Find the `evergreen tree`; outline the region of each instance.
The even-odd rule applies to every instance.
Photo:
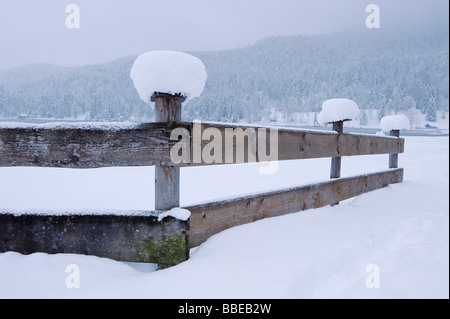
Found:
[[[426,111],[426,121],[435,122],[436,122],[437,118],[436,107],[436,99],[434,95],[432,95],[434,94],[430,95],[429,102]]]
[[[367,125],[368,121],[367,117],[366,110],[361,110],[359,122],[361,126],[363,125]]]

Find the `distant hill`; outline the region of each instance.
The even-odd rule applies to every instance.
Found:
[[[183,120],[199,119],[203,120],[256,122],[269,119],[272,114],[281,112],[285,121],[295,122],[295,112],[320,111],[321,103],[327,98],[342,97],[353,99],[362,109],[377,109],[379,117],[395,111],[402,112],[412,109],[419,109],[431,122],[449,107],[449,37],[448,30],[433,33],[389,35],[377,31],[357,34],[349,33],[309,36],[273,37],[262,40],[250,46],[233,50],[206,52],[189,52],[204,61],[208,74],[205,90],[201,97],[190,101],[183,109]],[[129,77],[129,73],[135,57],[131,56],[103,64],[69,68],[43,64],[25,66],[0,72],[0,118],[17,118],[21,113],[33,118],[76,118],[86,120],[151,120],[153,116],[152,108],[140,100]]]

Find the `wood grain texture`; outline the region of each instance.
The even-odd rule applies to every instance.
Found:
[[[307,159],[315,158],[381,154],[396,154],[404,152],[404,139],[377,136],[373,135],[345,134],[347,133],[338,134],[335,132],[320,132],[284,129],[277,129],[278,143],[278,160],[284,160]],[[227,154],[231,154],[234,163],[245,163],[255,161],[260,162],[267,161],[261,152],[260,139],[264,133],[265,149],[268,155],[271,152],[269,128],[261,128],[250,126],[240,126],[224,124],[214,124],[202,123],[197,135],[203,136],[205,130],[213,128],[218,130],[222,139],[221,163],[214,162],[210,163],[205,163],[202,158],[200,162],[195,162],[195,155],[189,165],[197,166],[202,165],[211,165],[224,163],[228,163],[227,158]],[[241,129],[244,134],[242,139],[234,138],[231,147],[226,143],[226,130]],[[207,136],[199,142],[195,138],[191,139],[191,152],[195,152],[196,143],[201,145],[202,150],[212,140]],[[244,159],[240,160],[236,158],[237,150],[243,146]],[[249,144],[251,144],[250,149],[254,149],[256,144],[255,156],[249,156]]]
[[[396,153],[394,154],[389,154],[389,168],[398,168],[398,154]],[[390,132],[390,136],[396,137],[399,138],[400,136],[400,130],[391,130]]]
[[[181,112],[182,102],[186,99],[184,96],[167,94],[165,93],[156,93],[152,95],[151,100],[153,102],[155,102],[155,122],[177,122],[181,121]]]
[[[255,161],[267,161],[267,157],[262,154],[262,148],[258,146],[261,141],[265,142],[267,154],[271,152],[269,129],[245,126],[210,124],[200,124],[199,134],[195,134],[193,123],[183,122],[171,123],[147,123],[128,129],[53,129],[31,128],[0,128],[0,166],[23,166],[87,168],[118,166],[149,166],[158,164],[172,166],[193,166],[229,163],[243,163]],[[397,154],[404,152],[404,139],[398,138],[328,132],[317,132],[297,130],[277,129],[278,143],[276,160],[285,160],[377,154]],[[185,128],[191,137],[190,163],[175,163],[171,161],[170,150],[179,140],[170,140],[171,132],[177,128]],[[202,156],[197,163],[194,156],[195,148],[200,143],[200,152],[210,143],[210,138],[202,139],[203,132],[209,128],[214,129],[221,139],[221,161],[206,163]],[[232,145],[226,143],[227,132],[236,133],[238,129],[243,131],[242,139],[232,136]],[[240,152],[244,154],[242,158],[235,155]],[[200,135],[200,140],[196,139],[196,135]]]
[[[183,127],[185,124],[149,123],[139,125],[129,129],[76,129],[6,128],[0,129],[0,167],[13,166],[57,167],[74,168],[90,168],[120,166],[149,166],[162,163],[170,163],[170,149],[176,142],[170,140],[170,134],[174,127]]]
[[[335,179],[322,183],[304,186],[238,198],[227,201],[223,201],[187,207],[191,211],[190,226],[190,247],[196,247],[213,235],[231,227],[259,220],[264,218],[277,216],[325,206],[371,191],[385,187],[390,184],[403,182],[403,169],[395,169],[376,173],[346,178]]]
[[[180,168],[178,167],[169,166],[172,161],[168,161],[168,165],[159,164],[155,165],[155,210],[167,210],[179,206],[180,198]],[[159,122],[173,123],[181,120],[181,110],[182,102],[185,98],[181,96],[177,96],[168,94],[154,94],[151,101],[155,101],[155,120]]]
[[[332,157],[330,172],[330,178],[340,178],[341,170],[341,157],[339,156],[337,157]],[[342,134],[343,132],[343,121],[336,121],[338,122],[333,122],[333,131],[337,132],[338,134]],[[340,135],[338,135],[338,138],[340,138]]]
[[[157,214],[149,211],[148,215],[132,216],[92,214],[88,215],[51,215],[29,214],[22,215],[0,214],[0,252],[14,251],[24,254],[42,252],[51,254],[64,253],[92,255],[109,258],[116,260],[134,262],[146,262],[173,265],[189,259],[189,246],[188,241],[189,223],[168,217],[159,222]]]

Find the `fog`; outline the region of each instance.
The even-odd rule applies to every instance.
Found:
[[[63,1],[59,0],[0,0],[0,70],[32,63],[50,63],[65,66],[81,65],[107,62],[120,57],[138,54],[146,51],[164,49],[187,51],[222,50],[247,46],[265,37],[282,35],[311,35],[351,30],[363,32],[416,32],[422,29],[448,28],[448,0],[375,0],[371,1],[353,0],[213,0],[130,0],[126,1],[88,0]],[[380,7],[380,29],[367,29],[365,22],[367,17],[366,6],[373,3]],[[78,5],[80,28],[67,28],[66,20],[71,13],[66,13],[66,6],[72,3]]]

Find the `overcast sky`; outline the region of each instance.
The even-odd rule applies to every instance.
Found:
[[[380,29],[389,31],[427,28],[439,25],[448,25],[449,0],[226,0],[43,0],[0,0],[0,70],[31,63],[49,63],[66,66],[90,64],[110,61],[120,57],[138,54],[146,51],[165,49],[187,51],[230,49],[247,46],[267,36],[284,35],[309,35],[347,30],[359,30],[365,32],[378,32],[374,29],[366,29],[365,22],[368,15],[365,11],[367,4],[376,3],[380,8]],[[66,27],[66,6],[73,3],[80,7],[80,29],[70,29]]]

